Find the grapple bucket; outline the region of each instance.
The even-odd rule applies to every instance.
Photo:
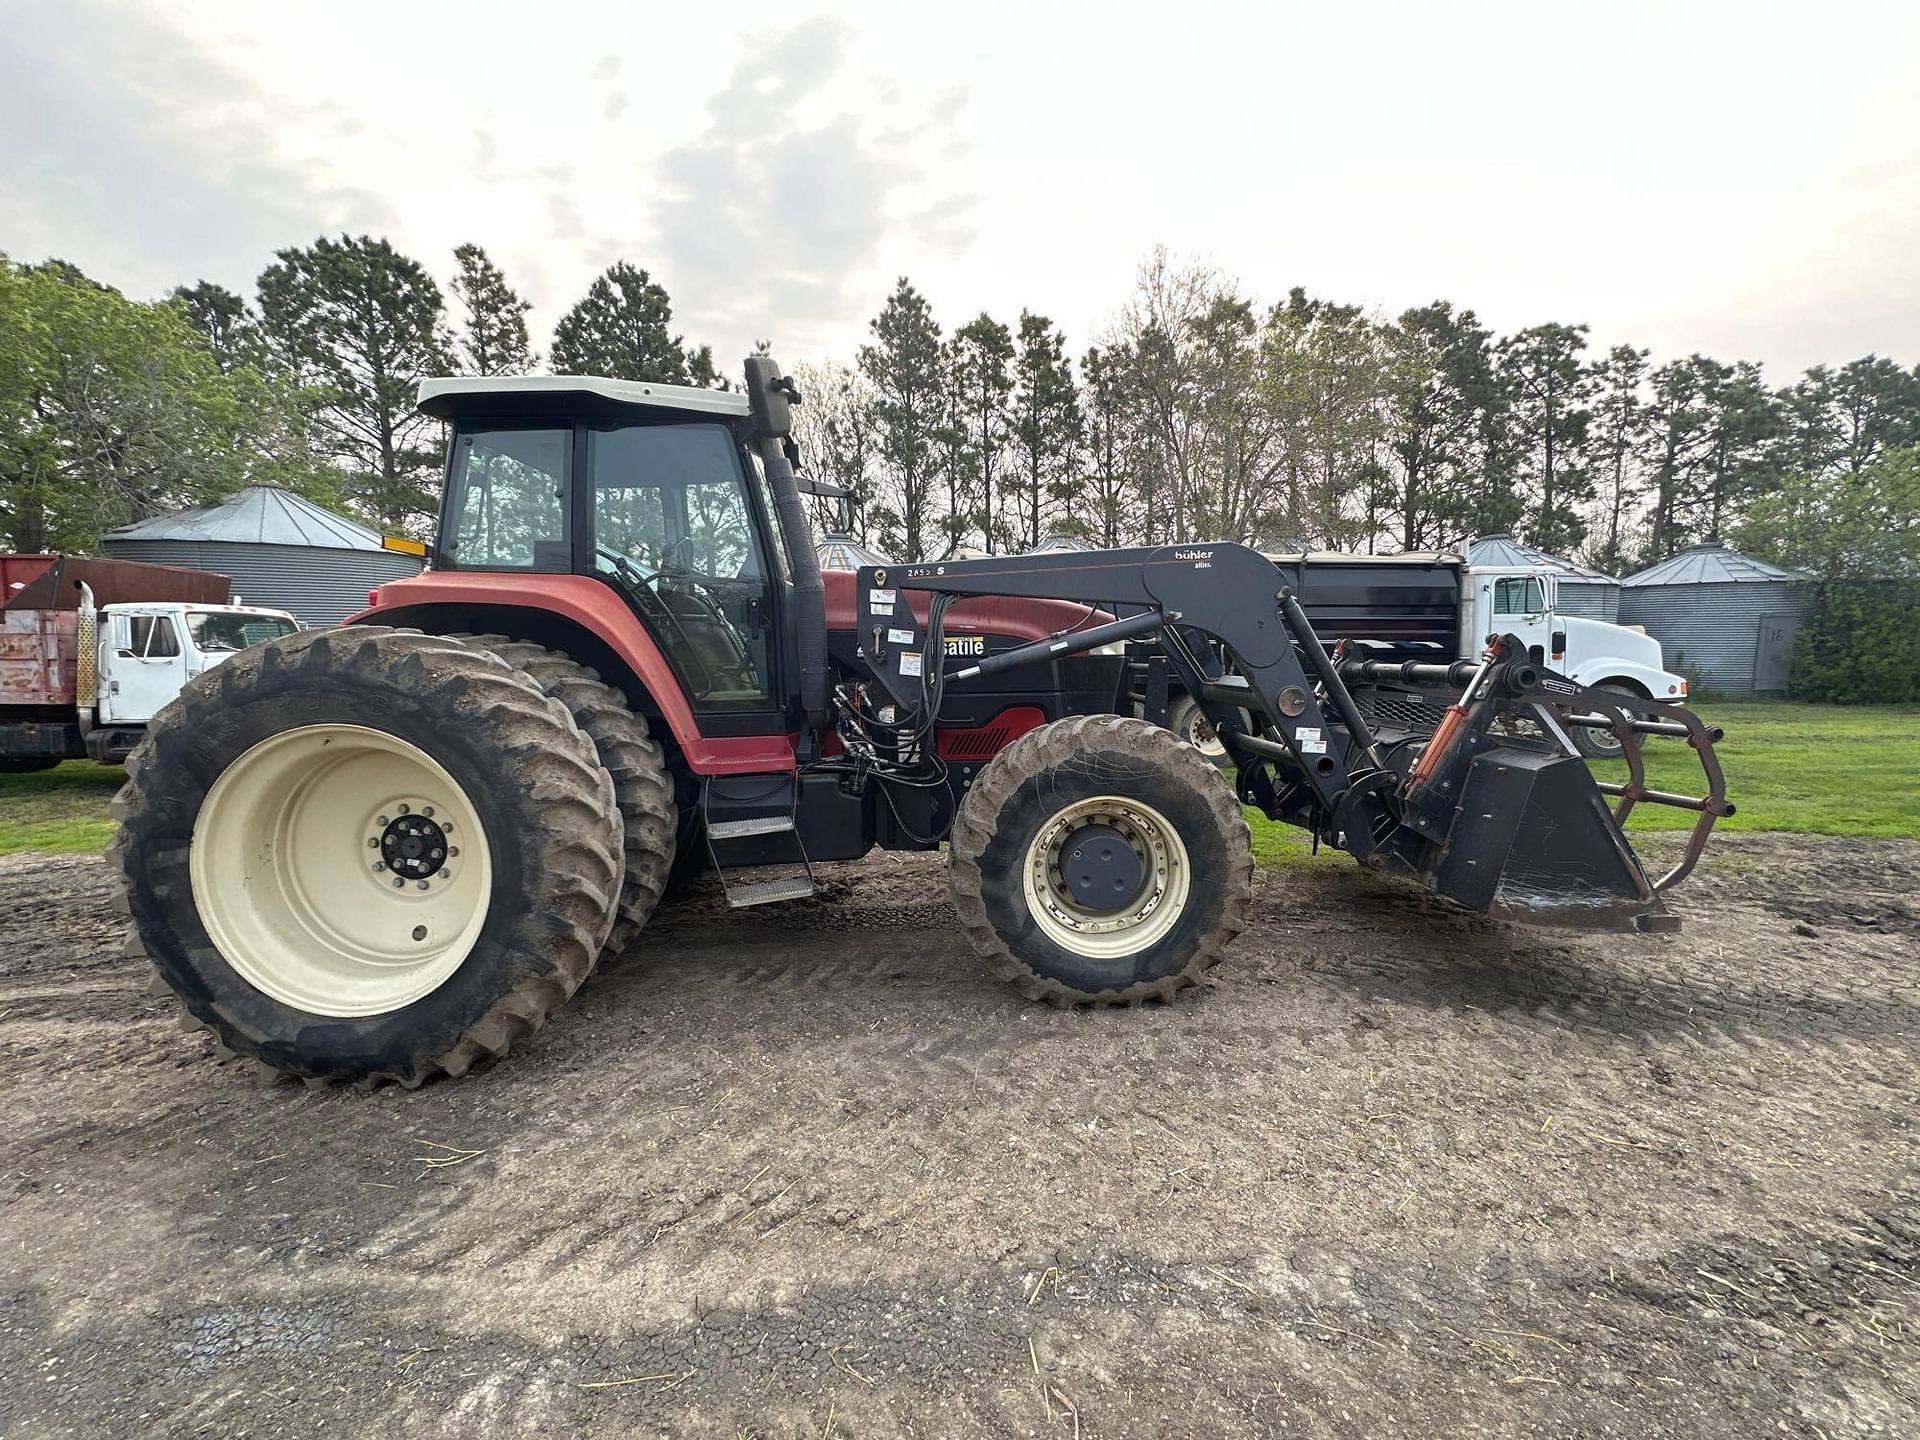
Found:
[[[1722,734],[1681,706],[1590,688],[1519,659],[1519,641],[1495,636],[1479,668],[1361,661],[1345,664],[1343,678],[1402,697],[1460,684],[1459,670],[1471,670],[1459,699],[1432,730],[1382,730],[1390,753],[1415,757],[1399,764],[1406,780],[1397,790],[1398,835],[1419,837],[1398,850],[1397,859],[1437,891],[1464,906],[1527,924],[1658,933],[1680,928],[1661,897],[1693,869],[1718,818],[1734,813],[1714,749]],[[1628,815],[1639,802],[1682,808],[1699,816],[1679,861],[1659,877],[1649,876],[1623,832]],[[1696,797],[1652,789],[1646,783],[1640,743],[1651,736],[1685,741],[1702,767],[1706,793]],[[1571,736],[1581,729],[1611,731],[1628,770],[1624,780],[1597,779]]]
[[[1501,747],[1480,752],[1470,764],[1449,839],[1425,877],[1439,892],[1465,906],[1524,923],[1607,930],[1661,931],[1678,929],[1678,919],[1667,912],[1582,758]]]

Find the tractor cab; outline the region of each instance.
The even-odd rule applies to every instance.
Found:
[[[436,572],[588,576],[617,598],[651,637],[702,729],[742,733],[788,731],[796,658],[780,640],[793,605],[792,576],[759,457],[750,448],[756,429],[744,394],[589,377],[441,378],[423,383],[420,408],[452,425],[442,510],[432,558]]]

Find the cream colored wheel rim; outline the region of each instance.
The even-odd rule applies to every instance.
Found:
[[[344,1018],[388,1014],[428,995],[448,980],[470,954],[485,921],[491,887],[490,847],[467,794],[435,760],[408,741],[372,728],[330,724],[299,727],[258,743],[232,763],[208,792],[194,826],[190,855],[190,880],[198,915],[223,958],[248,984],[277,1001],[309,1013]]]
[[[1191,867],[1185,846],[1172,824],[1159,811],[1138,801],[1116,796],[1098,796],[1067,806],[1045,821],[1026,852],[1022,884],[1028,909],[1041,931],[1058,946],[1080,956],[1108,959],[1124,957],[1149,948],[1169,933],[1183,912],[1191,890]],[[1141,890],[1123,910],[1106,913],[1091,911],[1075,902],[1061,874],[1062,858],[1076,831],[1098,824],[1119,833],[1133,848],[1145,875]]]

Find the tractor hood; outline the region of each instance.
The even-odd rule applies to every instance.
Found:
[[[1061,600],[1000,596],[959,600],[948,610],[944,626],[949,635],[968,633],[1008,637],[1025,643],[1069,630],[1086,628],[1113,620],[1112,614],[1089,605]],[[822,570],[828,632],[850,632],[857,629],[856,573],[842,570]],[[898,591],[901,601],[910,606],[918,621],[925,624],[930,597],[929,592],[904,589]]]

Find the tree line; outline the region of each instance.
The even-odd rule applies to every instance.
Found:
[[[1103,545],[1237,539],[1268,549],[1413,550],[1454,547],[1473,535],[1505,533],[1620,574],[1710,536],[1748,537],[1763,553],[1814,558],[1779,515],[1819,513],[1818,491],[1838,480],[1873,492],[1881,458],[1920,441],[1920,372],[1875,356],[1810,369],[1787,387],[1770,386],[1758,365],[1695,354],[1656,365],[1647,350],[1621,344],[1596,354],[1583,324],[1547,323],[1499,336],[1470,311],[1441,300],[1385,318],[1298,290],[1264,305],[1206,266],[1177,264],[1162,251],[1143,265],[1133,292],[1074,365],[1057,326],[1026,310],[1012,326],[983,313],[946,334],[923,295],[902,278],[853,361],[799,367],[809,396],[803,451],[823,477],[861,495],[856,533],[906,562],[1033,547],[1056,532]]]
[[[1058,533],[1102,545],[1236,539],[1270,549],[1427,550],[1498,532],[1622,573],[1709,535],[1727,535],[1768,558],[1830,570],[1874,551],[1838,540],[1832,516],[1852,514],[1851,532],[1912,533],[1894,458],[1920,440],[1920,371],[1871,355],[1773,386],[1755,363],[1694,355],[1662,362],[1627,344],[1596,352],[1584,324],[1544,323],[1505,336],[1443,299],[1387,317],[1298,290],[1263,303],[1214,270],[1155,252],[1090,345],[1076,357],[1048,316],[1024,309],[1011,323],[982,313],[947,331],[922,293],[901,278],[851,358],[799,365],[803,459],[819,477],[855,493],[854,532],[904,562],[1027,549]],[[378,237],[344,235],[278,251],[248,297],[203,280],[152,303],[129,299],[58,260],[27,266],[0,259],[0,524],[13,547],[86,546],[105,528],[263,480],[287,484],[390,530],[421,529],[435,511],[440,427],[412,410],[417,381],[432,374],[590,373],[666,384],[723,385],[709,350],[676,333],[667,290],[629,262],[612,264],[562,316],[541,356],[526,324],[530,306],[479,245],[458,247],[446,291],[423,264]]]
[[[21,265],[0,254],[0,544],[17,550],[90,549],[107,528],[186,506],[210,503],[249,483],[280,483],[388,531],[420,531],[437,508],[442,438],[439,424],[414,412],[417,384],[425,376],[530,374],[541,366],[525,320],[530,306],[478,244],[457,247],[449,297],[425,266],[379,237],[345,235],[279,251],[247,297],[203,279],[153,303],[131,299],[61,260]],[[674,330],[668,293],[643,270],[622,261],[605,270],[557,323],[546,357],[553,370],[697,385],[718,384],[710,348],[691,346]]]

